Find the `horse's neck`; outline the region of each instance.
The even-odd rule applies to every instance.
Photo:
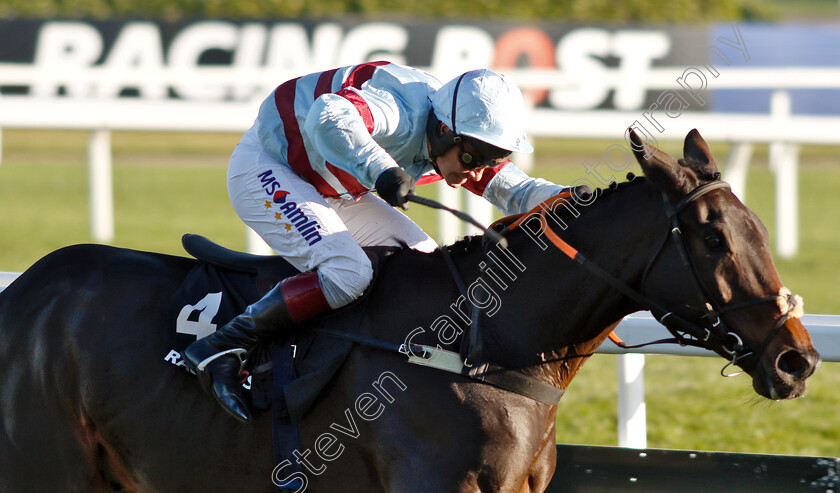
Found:
[[[574,364],[575,355],[593,352],[607,336],[611,327],[626,315],[640,308],[550,245],[544,251],[530,235],[521,233],[511,240],[510,254],[517,258],[522,268],[512,287],[500,295],[501,305],[498,315],[489,318],[484,329],[487,359],[502,364],[516,367],[531,366],[549,361],[559,361],[564,373],[575,373],[580,364]],[[625,189],[609,193],[598,199],[578,217],[564,218],[567,228],[563,230],[553,225],[558,234],[595,264],[637,290],[647,264],[655,254],[666,232],[661,196],[647,183],[628,185]]]

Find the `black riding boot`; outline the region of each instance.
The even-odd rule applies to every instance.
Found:
[[[261,299],[246,308],[244,312],[216,331],[190,345],[183,353],[186,366],[198,376],[202,388],[216,399],[219,405],[234,418],[246,423],[250,421],[251,414],[245,402],[239,377],[242,364],[242,354],[262,339],[279,335],[293,325],[330,309],[322,292],[316,272],[306,272],[281,281]]]

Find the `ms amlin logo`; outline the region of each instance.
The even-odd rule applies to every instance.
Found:
[[[258,175],[260,179],[262,186],[267,195],[271,197],[273,202],[278,205],[288,223],[295,228],[308,243],[311,246],[322,240],[319,230],[320,226],[316,221],[309,218],[298,206],[296,202],[287,199],[289,192],[282,190],[280,185],[273,175],[271,169]]]

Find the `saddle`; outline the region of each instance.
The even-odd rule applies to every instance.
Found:
[[[198,260],[212,266],[234,272],[255,275],[258,291],[260,297],[266,293],[278,282],[300,272],[280,256],[268,255],[258,255],[232,250],[218,244],[203,236],[189,233],[182,236],[182,245],[186,252]]]
[[[181,238],[184,249],[199,261],[186,278],[170,302],[174,330],[167,331],[167,362],[181,365],[180,353],[199,337],[206,335],[225,324],[266,293],[278,282],[300,272],[280,256],[253,255],[228,249],[196,234],[186,234]],[[246,372],[250,377],[250,385],[245,384],[252,409],[258,412],[273,407],[294,423],[300,422],[323,389],[339,370],[353,346],[353,342],[319,335],[314,329],[335,328],[352,332],[360,325],[367,299],[366,293],[352,304],[296,327],[294,333],[288,338],[258,345],[247,354]],[[374,267],[374,282],[386,259],[395,249],[391,247],[372,247],[365,250]],[[279,387],[275,381],[278,360],[286,357],[287,353],[291,355],[287,370],[290,374]],[[282,398],[281,409],[277,409],[278,398]]]

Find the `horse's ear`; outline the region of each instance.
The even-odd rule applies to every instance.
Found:
[[[632,128],[629,131],[632,150],[645,175],[655,185],[669,196],[672,200],[677,201],[698,186],[698,179],[691,170],[680,165],[678,161],[661,150],[655,149],[642,141]]]
[[[692,129],[685,138],[684,147],[684,159],[679,161],[681,165],[691,168],[698,176],[698,177],[707,181],[713,181],[720,178],[720,174],[715,161],[710,152],[707,144],[700,134],[696,129]]]

